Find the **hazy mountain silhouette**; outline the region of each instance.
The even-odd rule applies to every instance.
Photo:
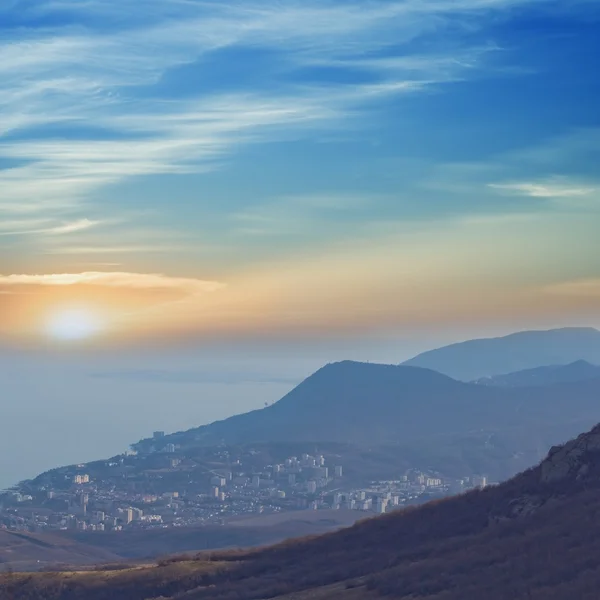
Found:
[[[291,441],[316,442],[340,442],[373,446],[399,443],[438,446],[451,437],[485,433],[509,435],[516,453],[523,448],[519,438],[536,439],[539,445],[548,446],[569,437],[600,420],[600,380],[584,381],[546,387],[506,388],[459,382],[437,372],[420,368],[344,361],[327,365],[309,377],[278,402],[268,407],[166,437],[165,442],[187,445],[204,445]],[[149,439],[141,444],[152,444]]]
[[[516,333],[503,337],[472,340],[443,347],[423,353],[404,363],[403,365],[429,368],[459,380],[467,381],[550,365],[564,365],[580,360],[600,365],[600,331],[592,328],[565,328],[542,331],[528,331]]]
[[[147,600],[158,597],[168,600],[255,600],[267,598],[282,600],[374,600],[383,597],[401,600],[459,600],[481,598],[488,600],[597,600],[600,583],[600,527],[598,519],[598,495],[600,491],[600,426],[563,446],[552,448],[545,461],[503,484],[360,522],[349,528],[310,539],[292,540],[276,546],[255,550],[212,553],[160,562],[158,566],[108,575],[100,573],[76,576],[72,573],[9,577],[0,583],[0,598],[31,598],[51,600],[100,600],[123,597],[133,600]]]
[[[483,385],[490,385],[508,387],[543,386],[558,383],[563,383],[585,381],[600,378],[600,366],[594,365],[584,360],[580,360],[567,365],[556,365],[536,368],[492,377],[482,378],[474,382]]]

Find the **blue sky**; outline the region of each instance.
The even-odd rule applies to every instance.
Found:
[[[89,286],[88,273],[109,273],[98,285],[129,290],[157,289],[143,277],[160,275],[163,289],[180,291],[177,301],[188,299],[188,326],[208,314],[240,329],[315,326],[334,320],[340,304],[358,289],[355,301],[335,327],[423,323],[466,319],[470,313],[482,322],[499,307],[489,306],[490,285],[502,290],[503,310],[526,321],[540,304],[548,307],[543,322],[570,322],[576,314],[595,319],[595,299],[600,293],[600,269],[596,265],[599,189],[597,168],[600,148],[599,74],[593,59],[600,54],[600,7],[596,1],[550,2],[542,0],[419,0],[346,2],[150,0],[142,4],[128,0],[15,0],[0,7],[0,281],[6,308],[18,293],[66,285]],[[203,282],[212,290],[230,290],[212,300],[198,299]],[[143,300],[145,311],[162,305],[163,297]],[[159,319],[170,322],[171,297]],[[255,315],[275,314],[268,324]],[[465,308],[465,296],[481,300]]]

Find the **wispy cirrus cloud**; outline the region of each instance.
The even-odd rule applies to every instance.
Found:
[[[110,195],[118,185],[163,175],[180,176],[208,172],[225,166],[240,148],[282,140],[297,140],[337,131],[352,132],[378,119],[378,109],[391,100],[441,90],[453,83],[486,75],[504,53],[493,41],[471,35],[493,18],[496,23],[516,7],[553,4],[542,0],[413,0],[326,2],[292,0],[281,4],[258,0],[147,0],[142,11],[134,0],[42,0],[3,3],[0,13],[0,221],[47,220],[44,224],[4,231],[43,233],[34,250],[41,255],[114,255],[153,252],[171,253],[186,250],[197,241],[166,241],[146,226],[146,217],[139,217],[117,231],[102,226],[126,212],[127,204],[143,200]],[[256,234],[314,229],[314,212],[296,209],[284,200],[271,206],[259,197],[245,207],[233,206],[237,229]],[[226,76],[224,54],[231,63],[257,55],[265,61],[255,66],[250,58],[243,76]],[[3,29],[2,12],[9,13],[15,27]],[[163,227],[186,228],[175,218]],[[335,72],[336,76],[319,78],[315,73]],[[534,193],[530,190],[502,190],[506,193]],[[3,243],[16,245],[20,241],[3,238]],[[233,219],[222,218],[226,230]],[[167,212],[171,207],[165,201],[161,209]],[[94,236],[101,231],[106,239]]]
[[[599,190],[597,187],[582,185],[572,184],[556,181],[548,181],[546,182],[529,182],[507,183],[496,183],[488,184],[490,188],[512,194],[527,196],[535,198],[576,198],[584,196],[588,196]]]
[[[100,225],[100,221],[96,221],[85,218],[79,220],[52,227],[44,231],[51,234],[60,235],[84,231]]]
[[[45,218],[31,218],[27,219],[6,219],[0,220],[0,235],[11,235],[16,232],[37,230],[44,227],[48,227],[51,222],[51,219]]]
[[[22,21],[32,18],[70,16],[66,23],[24,28],[10,32],[0,44],[0,137],[0,157],[15,164],[0,172],[0,183],[4,191],[0,211],[23,212],[76,209],[79,203],[100,188],[135,176],[197,172],[211,168],[239,144],[267,141],[293,129],[296,135],[306,135],[307,126],[328,127],[365,109],[365,104],[392,94],[414,93],[433,85],[460,79],[483,62],[488,48],[444,48],[444,53],[410,54],[401,46],[434,27],[443,28],[447,23],[467,16],[472,27],[475,19],[527,0],[467,0],[426,3],[409,0],[368,4],[292,2],[280,5],[264,2],[236,2],[150,1],[142,13],[134,2],[43,1],[19,7]],[[292,72],[300,66],[327,64],[369,71],[374,81],[353,86],[285,85],[281,81],[262,92],[241,86],[234,93],[200,92],[191,98],[169,98],[161,88],[162,77],[181,66],[198,63],[198,77],[210,73],[212,55],[220,50],[237,47],[266,49],[279,55],[284,71]],[[48,127],[62,127],[59,137],[48,131]],[[97,133],[85,130],[92,123]],[[395,47],[400,56],[388,55]]]
[[[45,234],[58,236],[85,231],[98,226],[103,222],[84,218],[73,221],[56,224],[52,223],[50,219],[30,219],[6,221],[0,225],[0,236],[25,236]]]
[[[110,255],[145,254],[176,252],[190,250],[191,246],[187,246],[179,244],[125,245],[120,245],[106,244],[104,245],[89,245],[85,246],[69,245],[63,245],[47,248],[44,252],[48,255],[73,255],[77,256]]]
[[[208,281],[191,278],[172,277],[162,274],[153,274],[122,272],[91,272],[52,274],[22,274],[0,275],[0,288],[14,286],[55,286],[59,287],[80,285],[91,286],[101,286],[113,288],[125,288],[137,290],[177,289],[186,291],[190,293],[198,293],[213,292],[223,288],[225,284],[215,281]]]

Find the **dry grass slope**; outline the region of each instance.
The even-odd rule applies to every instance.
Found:
[[[229,564],[221,564],[210,561],[188,560],[177,560],[144,567],[138,567],[115,570],[22,574],[4,573],[0,578],[0,600],[44,600],[48,599],[65,600],[78,599],[111,600],[119,598],[130,600],[147,600],[161,597],[168,598],[184,590],[193,590],[202,585],[208,574],[216,575],[220,570],[229,568]]]
[[[71,564],[90,565],[117,560],[120,558],[108,549],[98,548],[57,535],[39,535],[27,533],[3,531],[0,530],[0,571],[3,565],[8,565],[15,570],[23,570],[36,569],[53,564]]]

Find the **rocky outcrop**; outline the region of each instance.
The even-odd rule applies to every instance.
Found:
[[[526,495],[510,502],[509,507],[509,514],[511,518],[528,516],[538,510],[544,503],[543,499],[539,496]]]
[[[600,461],[600,427],[596,426],[591,432],[584,434],[562,446],[552,448],[547,458],[540,466],[540,479],[542,483],[552,483],[567,479],[581,480],[586,478]]]
[[[511,519],[527,517],[552,504],[579,492],[583,489],[600,489],[600,424],[593,429],[564,445],[551,448],[546,459],[536,468],[524,473],[507,484],[512,485],[511,498],[495,508],[489,520],[490,524],[498,524]]]

